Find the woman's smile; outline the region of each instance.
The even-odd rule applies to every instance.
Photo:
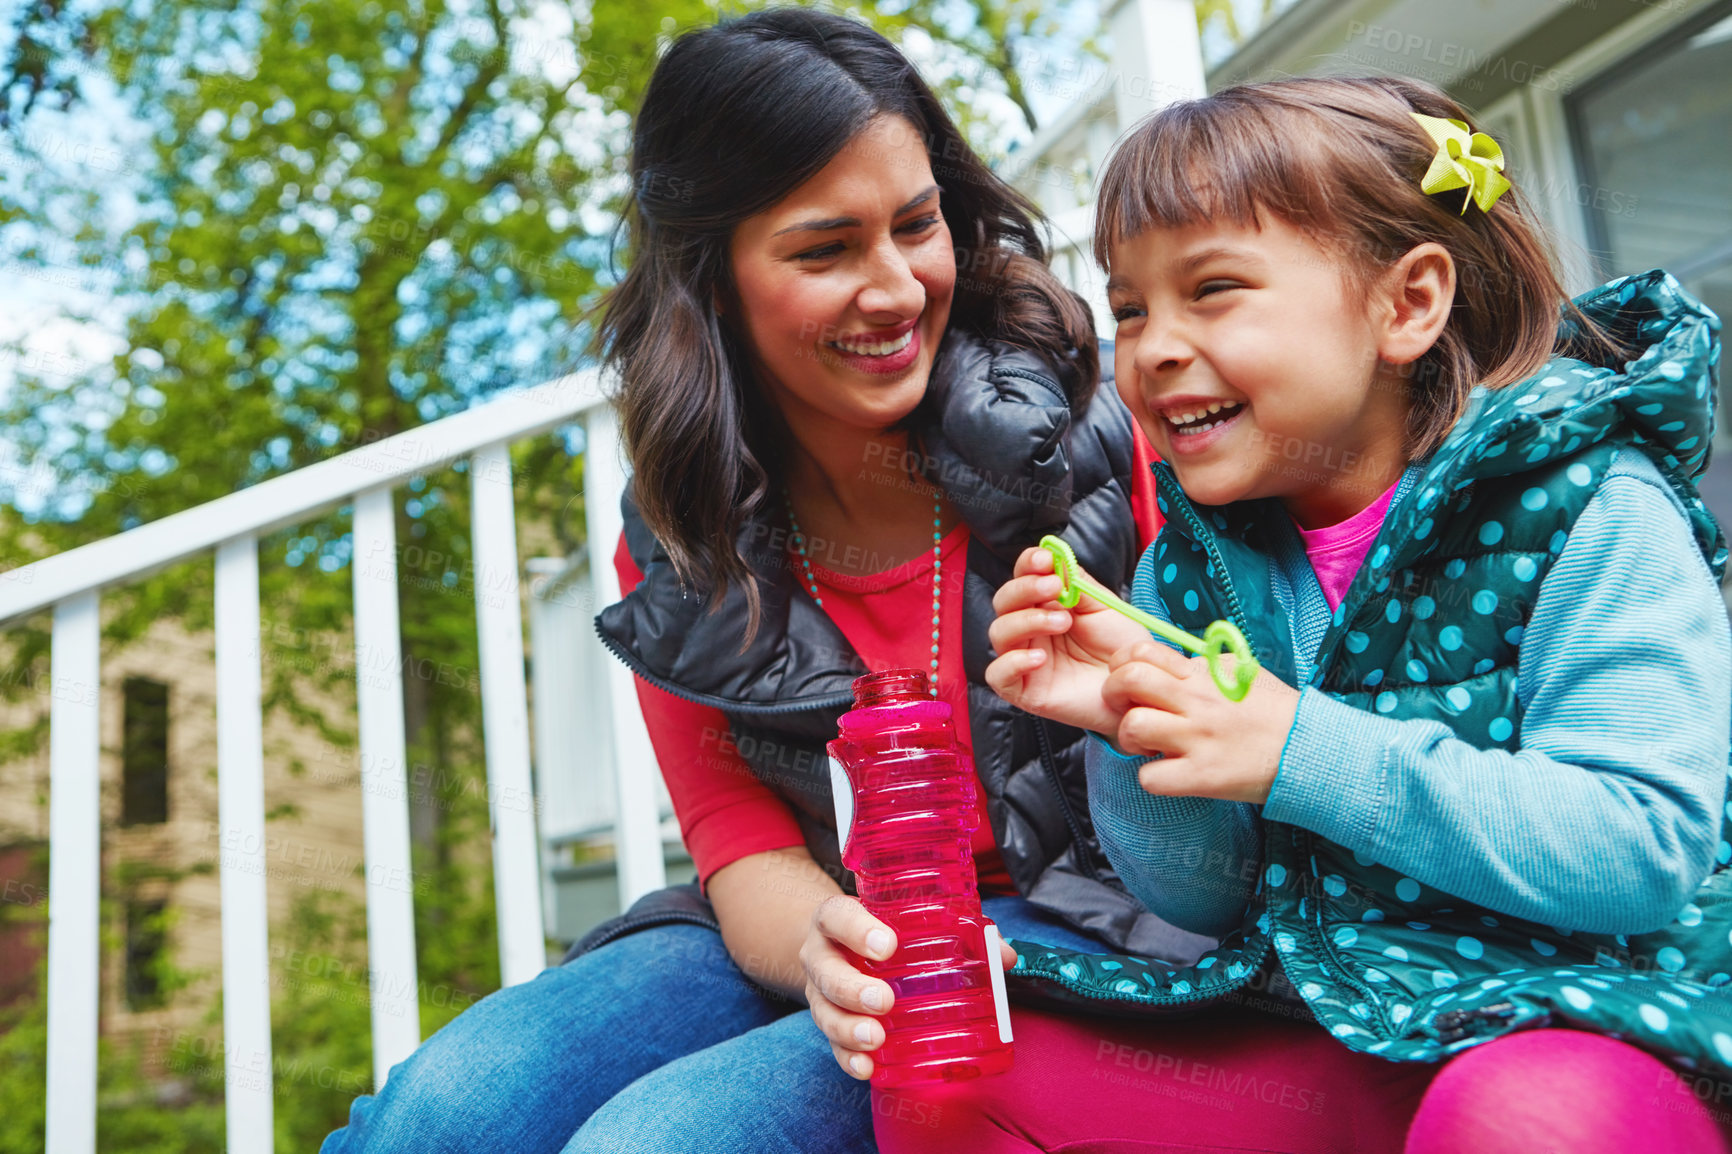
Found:
[[[893,328],[874,333],[850,334],[824,343],[842,364],[861,372],[882,375],[899,374],[918,362],[922,348],[918,325],[921,318],[917,317]]]

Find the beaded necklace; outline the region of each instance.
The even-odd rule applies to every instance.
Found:
[[[930,663],[930,692],[935,698],[938,694],[937,680],[938,676],[940,624],[940,598],[942,575],[941,542],[942,505],[935,501],[933,527],[933,573]],[[805,547],[804,535],[795,516],[789,492],[784,487],[783,494],[791,529],[791,542],[795,553],[800,559],[805,583],[816,605],[821,608],[823,604],[811,567],[811,563]]]

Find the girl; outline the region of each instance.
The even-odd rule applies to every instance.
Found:
[[[1732,640],[1717,585],[1728,554],[1694,487],[1711,438],[1717,320],[1661,272],[1626,278],[1568,303],[1490,141],[1440,92],[1401,80],[1307,80],[1243,87],[1162,111],[1128,136],[1103,174],[1096,243],[1117,322],[1116,387],[1164,460],[1154,467],[1167,525],[1139,563],[1132,600],[1195,634],[1222,618],[1242,629],[1263,669],[1242,701],[1226,700],[1202,666],[1089,600],[1063,611],[1049,556],[1030,549],[998,596],[989,684],[1024,710],[1093,730],[1089,799],[1103,848],[1130,890],[1161,918],[1217,941],[1198,957],[1087,955],[1023,946],[1015,973],[1034,985],[1159,1016],[1201,1010],[1192,1021],[1081,1031],[1027,1012],[1017,1015],[1018,1068],[1006,1077],[931,1096],[947,1123],[921,1130],[878,1110],[882,1150],[927,1149],[976,1126],[970,1150],[1091,1149],[1723,1150],[1714,1112],[1732,1068],[1732,843],[1722,831],[1732,706]],[[1297,1017],[1256,1020],[1246,1003]]]

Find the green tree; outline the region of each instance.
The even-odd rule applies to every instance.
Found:
[[[669,36],[723,12],[710,0],[671,0],[652,9],[620,0],[569,10],[517,0],[407,0],[124,0],[92,7],[31,0],[18,10],[0,73],[0,132],[20,162],[0,171],[0,231],[24,268],[82,278],[91,291],[69,320],[121,330],[118,355],[68,379],[19,361],[0,407],[0,527],[0,567],[13,567],[165,516],[468,407],[506,388],[545,379],[578,363],[588,330],[581,317],[608,281],[610,229],[622,195],[630,116]],[[499,982],[490,878],[470,863],[488,835],[475,679],[418,676],[416,670],[477,668],[467,482],[461,464],[420,477],[396,493],[404,685],[411,761],[430,770],[415,858],[420,973],[427,985],[485,994]],[[350,716],[326,713],[315,690],[350,693],[351,660],[308,660],[307,638],[346,638],[351,610],[349,511],[339,510],[261,541],[266,706],[342,745],[355,741]],[[867,5],[863,13],[895,37],[919,27],[941,43],[953,107],[970,91],[995,84],[1035,122],[1014,66],[1017,44],[1044,28],[1031,0]],[[581,544],[581,452],[564,432],[513,448],[519,514],[569,550]],[[197,630],[211,625],[214,569],[207,558],[104,594],[106,648],[136,644],[153,621],[170,616]],[[284,1060],[328,1051],[345,1070],[365,1061],[366,1013],[345,1000],[314,1014],[303,991],[276,1007]],[[0,694],[22,701],[46,673],[49,622],[41,619],[8,630]],[[57,146],[101,116],[139,126],[138,146],[107,164]],[[361,949],[328,912],[298,908],[293,933],[334,953]],[[278,1137],[295,1148],[334,1115],[324,1108],[283,1114]],[[47,707],[33,724],[0,737],[0,765],[42,744]],[[424,1031],[456,1011],[424,1004]]]
[[[1059,30],[1067,7],[1034,0],[982,0],[964,6],[942,0],[914,0],[888,18],[895,25],[919,28],[938,42],[952,48],[963,59],[975,66],[971,77],[967,71],[939,83],[951,97],[954,106],[964,83],[986,76],[995,79],[1019,111],[1029,132],[1039,129],[1039,118],[1018,58],[1027,50],[1049,41]],[[1092,44],[1078,46],[1078,54],[1093,54]],[[957,109],[966,123],[968,110],[964,104]]]

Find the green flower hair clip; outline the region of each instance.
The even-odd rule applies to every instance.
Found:
[[[1488,212],[1497,200],[1513,186],[1503,174],[1504,157],[1499,145],[1487,134],[1472,131],[1462,120],[1434,117],[1415,112],[1410,114],[1437,146],[1437,151],[1421,182],[1422,191],[1428,195],[1465,187],[1471,192],[1461,209],[1465,215],[1468,199],[1478,205],[1482,212]]]

